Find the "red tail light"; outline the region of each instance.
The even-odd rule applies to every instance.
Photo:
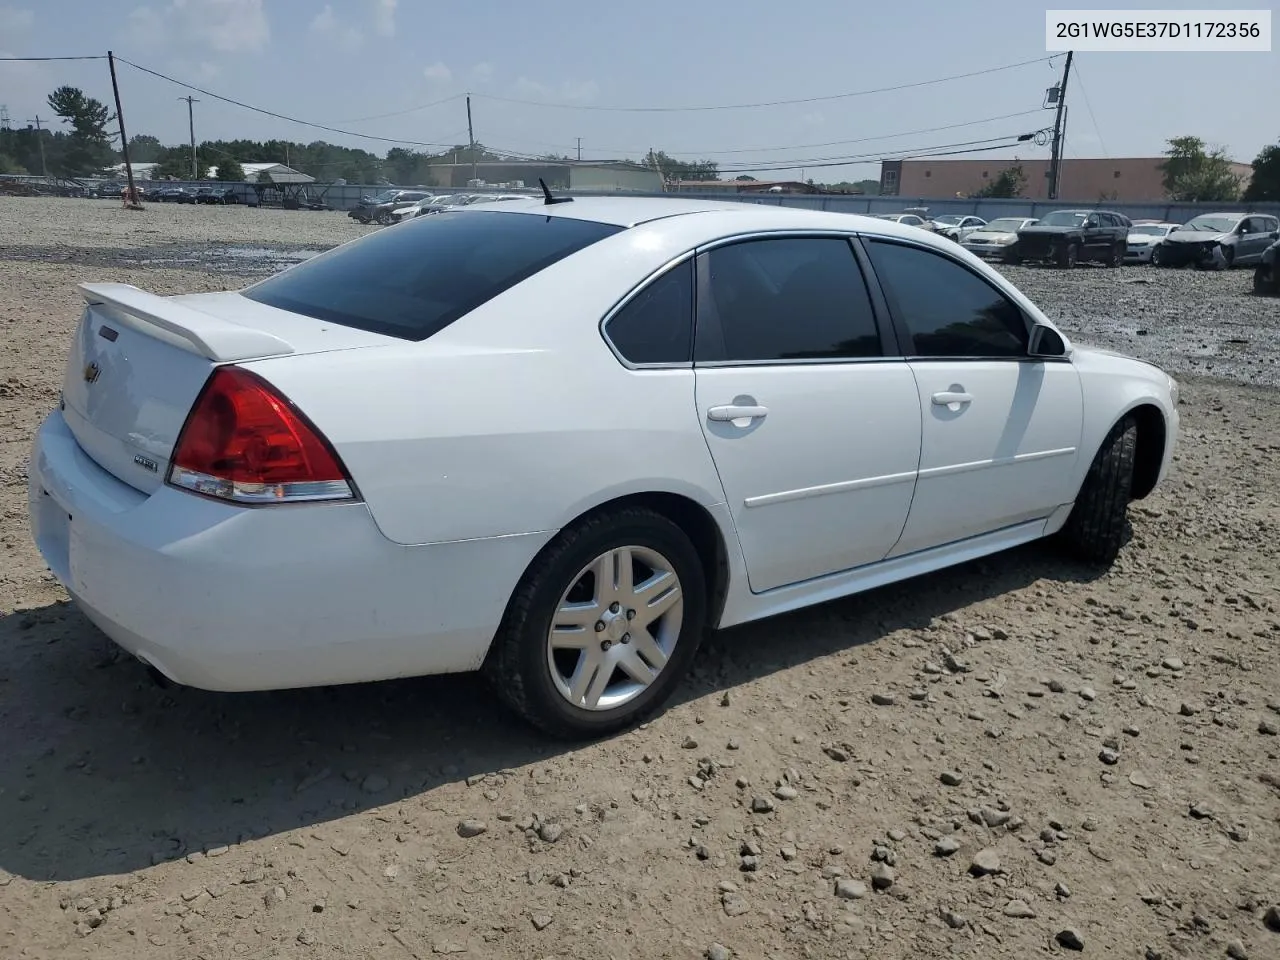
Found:
[[[254,504],[354,499],[353,485],[336,453],[303,414],[261,377],[239,367],[217,367],[197,398],[178,437],[166,481],[173,486],[221,499]]]

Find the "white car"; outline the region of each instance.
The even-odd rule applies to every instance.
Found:
[[[1129,500],[1146,497],[1166,473],[1178,433],[1177,383],[1148,363],[1073,345],[1015,286],[959,246],[913,227],[841,213],[691,199],[547,197],[440,213],[367,235],[239,291],[160,297],[121,283],[82,284],[86,308],[70,349],[60,404],[38,430],[28,477],[33,536],[50,568],[93,623],[163,677],[219,692],[297,687],[482,669],[506,703],[551,734],[590,737],[631,724],[667,699],[708,628],[746,623],[936,570],[1054,534],[1082,559],[1107,565],[1121,549]]]
[[[393,210],[391,215],[395,223],[423,215],[428,207],[441,201],[442,197],[429,195],[417,201],[412,205]]]
[[[912,213],[900,213],[898,214],[883,214],[875,215],[875,218],[914,227],[933,233],[935,229],[933,222],[919,215]]]
[[[1161,243],[1171,233],[1177,230],[1180,225],[1156,221],[1137,221],[1131,227],[1127,237],[1127,244],[1124,263],[1152,263],[1159,266],[1161,260]]]
[[[988,222],[981,218],[971,215],[944,215],[931,218],[935,231],[940,235],[960,243],[970,234],[985,227]]]
[[[984,259],[994,259],[1006,262],[1017,262],[1016,245],[1018,238],[1018,231],[1038,222],[1036,218],[1022,217],[1004,217],[990,221],[984,226],[970,233],[961,241],[961,245],[970,252]]]

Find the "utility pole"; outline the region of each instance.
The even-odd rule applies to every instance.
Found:
[[[580,162],[582,159],[582,140],[581,136],[576,138],[577,144],[577,160]]]
[[[1073,51],[1068,51],[1066,58],[1062,80],[1057,89],[1056,100],[1056,109],[1048,190],[1048,200],[1058,200],[1058,194],[1062,153],[1062,135],[1066,88],[1073,57]]]
[[[189,125],[191,152],[192,176],[192,180],[200,180],[199,171],[197,160],[196,145],[194,133],[193,104],[201,101],[189,95],[188,96],[176,98],[187,103],[189,115]]]
[[[477,166],[476,147],[472,120],[471,98],[469,93],[466,98],[466,106],[470,149],[472,165],[472,180],[478,180]]]
[[[113,52],[108,50],[108,59],[120,136],[121,148],[129,193],[128,197],[130,205],[141,206],[135,202],[137,197],[133,174],[128,151],[128,142],[118,84]]]
[[[48,177],[47,165],[46,161],[42,130],[42,122],[37,114],[33,121],[37,131],[37,140],[41,161],[42,176]]]

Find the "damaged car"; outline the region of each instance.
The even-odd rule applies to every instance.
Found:
[[[1111,267],[1121,266],[1127,251],[1127,237],[1133,223],[1128,217],[1117,212],[1102,210],[1060,210],[1049,213],[1037,223],[1018,230],[1018,255],[1021,260],[1050,261],[1068,270],[1081,261],[1099,261]]]
[[[1179,267],[1190,264],[1200,269],[1226,269],[1260,262],[1264,252],[1273,241],[1280,237],[1280,220],[1269,214],[1228,213],[1205,214],[1195,217],[1161,243],[1159,261],[1162,266]]]

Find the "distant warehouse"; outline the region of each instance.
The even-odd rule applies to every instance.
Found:
[[[981,190],[1006,169],[1019,165],[1026,180],[1020,196],[1034,200],[1048,200],[1049,161],[1044,159],[927,159],[881,161],[880,194],[927,198],[949,198],[957,195],[968,196]],[[1084,159],[1069,158],[1062,161],[1058,196],[1065,202],[1158,202],[1166,199],[1161,166],[1167,157],[1150,158]],[[1252,165],[1233,162],[1232,169],[1241,179],[1242,190],[1252,176]]]
[[[430,178],[426,186],[456,189],[466,188],[473,178],[491,184],[521,181],[527,186],[536,186],[539,179],[544,179],[549,188],[558,190],[663,192],[663,181],[659,172],[643,165],[623,162],[535,161],[483,161],[476,163],[432,163],[429,168]]]

